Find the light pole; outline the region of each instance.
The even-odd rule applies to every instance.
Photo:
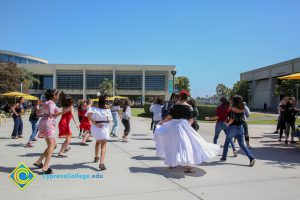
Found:
[[[298,109],[298,88],[300,85],[298,84],[295,85],[296,89],[296,106]]]
[[[21,94],[23,91],[23,83],[25,79],[23,76],[21,77],[20,78],[21,86],[20,89]]]
[[[172,70],[171,73],[173,77],[173,93],[175,90],[175,79],[176,71]]]

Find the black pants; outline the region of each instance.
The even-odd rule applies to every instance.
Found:
[[[285,122],[283,118],[284,117],[280,117],[278,121],[279,121],[279,125],[280,129],[279,127],[280,132],[279,130],[279,136],[281,140],[283,133],[283,132],[286,128]]]
[[[130,130],[130,124],[129,120],[123,119],[122,120],[122,124],[123,124],[125,128],[124,131],[124,135],[127,136],[129,134]]]
[[[295,130],[295,121],[291,121],[293,122],[285,122],[286,128],[286,135],[288,139],[290,132],[290,128],[292,131],[292,133],[291,134],[293,139],[293,134]]]
[[[81,122],[83,117],[82,116],[78,116],[79,120],[80,124]],[[82,133],[82,129],[80,129],[80,133]]]

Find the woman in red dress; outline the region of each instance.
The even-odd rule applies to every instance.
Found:
[[[80,124],[80,129],[83,129],[84,131],[84,137],[81,143],[82,146],[87,146],[86,142],[90,142],[93,140],[89,140],[90,136],[91,136],[90,131],[91,127],[91,123],[87,116],[86,117],[86,113],[90,108],[92,104],[92,101],[90,100],[86,101],[84,101],[83,105],[84,107],[82,120]]]
[[[60,151],[58,155],[58,157],[68,157],[62,153],[64,153],[69,151],[70,149],[69,145],[71,140],[72,134],[70,127],[70,122],[72,118],[77,128],[79,128],[74,116],[74,109],[73,107],[74,101],[72,97],[68,95],[64,95],[62,98],[61,104],[63,108],[63,110],[72,108],[71,109],[70,111],[63,114],[59,123],[59,138],[66,138],[65,142],[63,143]]]

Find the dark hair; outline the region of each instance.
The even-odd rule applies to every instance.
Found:
[[[179,93],[177,92],[173,92],[170,98],[169,102],[173,102],[176,100],[174,99],[179,99],[180,97]]]
[[[61,100],[61,105],[63,108],[67,108],[73,105],[74,103],[74,102],[73,98],[69,95],[63,94]]]
[[[221,106],[228,106],[228,102],[227,98],[223,97],[221,97],[220,102],[221,102]]]
[[[60,92],[58,90],[54,89],[53,90],[49,89],[45,91],[44,95],[46,100],[53,100],[54,96],[58,94]]]
[[[113,106],[119,106],[120,105],[120,101],[119,98],[115,98],[113,102]]]
[[[232,107],[236,107],[241,110],[243,110],[246,108],[244,106],[242,97],[239,95],[235,95],[233,98],[233,103]]]
[[[124,113],[129,105],[130,107],[130,101],[126,99],[124,104],[123,111]]]
[[[22,96],[17,99],[17,103],[20,103],[21,100],[25,98]]]
[[[190,99],[186,102],[193,107],[196,107],[196,101],[195,103],[194,99],[190,98],[192,99]]]
[[[99,108],[104,109],[106,108],[107,100],[106,101],[107,96],[108,96],[106,92],[102,92],[100,96],[99,95],[99,99],[98,104]]]
[[[157,104],[162,105],[163,103],[163,101],[161,97],[156,97],[155,104]]]
[[[188,98],[188,94],[184,93],[181,93],[180,95],[180,99],[183,100],[187,100]]]

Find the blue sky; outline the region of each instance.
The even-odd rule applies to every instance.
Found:
[[[25,0],[0,0],[1,10],[0,49],[14,51],[36,56],[47,59],[50,63],[109,64],[167,64],[176,65],[178,74],[189,77],[191,81],[192,96],[201,96],[214,94],[217,83],[222,83],[231,87],[239,78],[240,73],[249,70],[294,58],[300,57],[300,0],[294,0],[188,0],[105,0]]]

